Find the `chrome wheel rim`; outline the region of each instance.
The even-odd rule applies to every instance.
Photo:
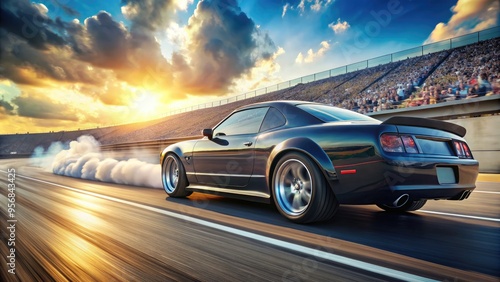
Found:
[[[276,199],[282,211],[289,215],[300,215],[307,209],[311,201],[313,191],[312,188],[313,186],[311,174],[305,165],[300,161],[296,159],[290,159],[281,164],[277,171],[274,186]]]
[[[166,192],[171,193],[176,189],[179,179],[179,168],[177,162],[177,161],[174,157],[170,156],[169,155],[165,161],[165,171],[163,179],[164,184],[164,188]]]

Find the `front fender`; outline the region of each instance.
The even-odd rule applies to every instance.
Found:
[[[310,139],[305,137],[297,137],[288,139],[276,145],[272,151],[268,159],[267,163],[266,172],[266,176],[269,184],[272,177],[272,172],[274,169],[274,167],[282,155],[289,151],[298,151],[303,153],[307,155],[314,161],[315,161],[328,181],[332,181],[337,180],[337,174],[333,164],[330,159],[326,153],[317,143]]]

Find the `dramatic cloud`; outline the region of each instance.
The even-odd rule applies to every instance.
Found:
[[[53,3],[63,10],[65,13],[71,16],[76,17],[80,16],[80,13],[74,9],[69,6],[62,3],[58,0],[53,0],[52,4]]]
[[[486,29],[498,25],[500,9],[500,2],[497,0],[458,0],[457,4],[450,9],[454,13],[447,23],[438,23],[425,42],[425,44],[434,42]]]
[[[22,95],[13,99],[13,103],[18,107],[17,112],[19,116],[35,118],[44,119],[52,119],[72,121],[78,121],[75,110],[63,104],[56,101],[50,100],[45,98],[35,97],[31,97],[26,95]]]
[[[146,27],[142,26],[142,18],[137,15],[132,19],[138,20],[137,24],[134,20],[132,25],[137,28],[130,31],[121,23],[116,22],[109,13],[102,11],[96,15],[85,20],[83,25],[76,21],[74,21],[66,25],[69,35],[69,40],[73,50],[76,55],[80,60],[91,63],[93,66],[113,70],[119,80],[123,80],[132,85],[139,86],[147,85],[149,88],[168,90],[171,85],[172,77],[172,73],[170,65],[161,53],[160,46],[156,40],[150,26]]]
[[[100,70],[90,70],[90,65],[75,59],[73,51],[64,38],[49,30],[50,27],[57,28],[61,27],[62,22],[50,20],[47,16],[47,8],[41,4],[34,4],[21,0],[14,3],[7,1],[1,8],[2,15],[7,15],[7,19],[3,17],[0,29],[0,54],[2,58],[2,68],[0,68],[0,78],[7,79],[22,85],[34,85],[44,87],[50,86],[50,81],[75,82],[87,83],[96,85],[109,76]]]
[[[64,1],[55,0],[47,6],[27,0],[5,0],[0,7],[0,80],[11,82],[21,89],[22,94],[11,95],[0,101],[0,116],[2,126],[10,120],[17,125],[9,128],[21,128],[26,124],[47,127],[51,130],[61,130],[63,126],[76,121],[84,127],[158,117],[160,110],[179,100],[202,96],[211,97],[228,95],[243,78],[255,83],[269,79],[280,67],[275,61],[280,52],[266,33],[261,30],[240,8],[236,0],[208,0],[199,2],[187,25],[175,23],[178,11],[186,11],[194,0],[122,0],[121,11],[128,21],[124,23],[118,20],[119,16],[102,10],[82,21],[75,19],[67,22],[66,17],[52,17],[61,13],[80,18],[78,11]],[[91,108],[79,107],[83,105],[92,104]]]
[[[13,113],[14,108],[13,105],[6,101],[2,99],[1,101],[0,99],[0,119],[4,118],[9,115],[12,115]]]
[[[33,14],[34,21],[42,29],[33,36],[18,36],[23,29],[18,32],[12,29],[10,24],[0,26],[0,54],[2,58],[2,67],[0,71],[0,78],[8,79],[18,84],[36,86],[48,88],[54,85],[49,80],[64,82],[74,82],[84,84],[75,86],[90,91],[86,93],[106,104],[115,105],[124,105],[133,100],[129,91],[119,91],[124,89],[121,81],[133,86],[146,86],[150,89],[167,91],[172,84],[172,72],[168,63],[161,53],[159,44],[156,40],[152,31],[147,30],[143,32],[135,31],[131,32],[121,23],[115,21],[109,13],[101,11],[97,15],[87,18],[82,25],[77,19],[71,22],[64,22],[59,19],[54,21],[46,17],[47,8],[40,4],[31,4],[21,0],[18,5],[2,6],[2,14],[21,15]],[[48,28],[52,26],[56,30],[63,30],[64,37],[46,36],[52,32]],[[15,23],[23,20],[17,20],[8,19]],[[38,33],[43,33],[38,41]],[[48,40],[53,37],[59,40]]]
[[[321,47],[315,52],[311,49],[307,50],[307,54],[308,55],[304,56],[301,51],[296,58],[295,62],[299,64],[306,63],[311,63],[315,61],[318,58],[322,57],[330,48],[330,44],[326,41],[323,41],[320,43]]]
[[[35,85],[42,86],[50,84],[50,80],[68,82],[78,82],[95,84],[99,84],[106,76],[103,71],[97,70],[91,71],[89,65],[78,61],[73,58],[73,53],[69,47],[48,47],[47,50],[41,50],[34,47],[25,41],[10,33],[0,30],[0,39],[2,43],[0,46],[0,50],[2,57],[3,66],[0,70],[0,77],[9,79],[18,84]]]
[[[128,7],[132,25],[130,32],[122,23],[115,21],[109,13],[101,11],[97,15],[87,18],[82,25],[78,20],[66,23],[60,19],[52,20],[47,16],[48,10],[43,4],[34,4],[24,0],[19,1],[7,1],[1,8],[2,23],[0,30],[2,65],[0,72],[0,78],[6,78],[18,84],[33,85],[41,87],[49,87],[51,83],[47,79],[66,82],[78,82],[100,87],[105,82],[120,80],[134,86],[146,86],[150,89],[167,91],[172,84],[172,69],[161,53],[160,46],[155,37],[152,30],[170,19],[164,17],[180,7],[187,7],[189,1],[175,1],[170,5],[159,5],[165,1],[147,2],[136,3],[131,1],[124,7]],[[100,100],[107,104],[121,104],[126,100],[119,97],[109,100],[109,95]],[[144,9],[155,10],[149,23],[145,23]],[[136,14],[131,12],[135,6],[140,8]],[[89,94],[95,97],[96,90]],[[67,13],[72,11],[63,8]],[[93,87],[82,87],[88,89]]]
[[[332,29],[336,35],[337,34],[344,33],[346,30],[350,28],[349,22],[345,21],[342,22],[340,18],[338,18],[337,23],[333,22],[328,25],[328,27]]]
[[[178,7],[177,3],[182,1],[168,0],[123,0],[124,5],[121,9],[123,15],[132,21],[135,27],[148,29],[153,31],[161,28],[166,27],[176,9]]]
[[[250,73],[241,78],[236,80],[231,90],[235,93],[244,93],[274,84],[277,84],[283,81],[277,75],[281,68],[281,66],[276,63],[276,59],[281,55],[285,54],[285,49],[279,46],[278,48],[269,60],[261,60],[257,62],[256,66],[252,69]]]
[[[130,36],[124,25],[113,20],[109,13],[102,11],[96,15],[86,19],[83,26],[77,21],[72,22],[68,27],[71,37],[72,47],[76,54],[83,60],[90,62],[95,66],[112,69],[125,67],[128,63],[128,49],[129,45],[128,41]]]
[[[11,33],[24,40],[30,45],[36,49],[45,50],[52,46],[61,46],[65,43],[63,38],[52,31],[48,28],[54,23],[47,15],[48,9],[42,4],[31,3],[27,0],[3,0],[0,9],[0,18],[2,22],[1,28],[10,33]],[[4,44],[4,38],[2,38],[2,44]]]
[[[179,52],[174,53],[172,60],[179,77],[178,81],[182,83],[182,87],[193,93],[201,93],[224,94],[232,84],[234,80],[250,73],[251,69],[261,60],[270,60],[276,48],[267,34],[263,34],[254,23],[240,8],[235,0],[210,0],[199,2],[193,16],[189,20],[188,25],[185,29],[186,37],[186,46]]]

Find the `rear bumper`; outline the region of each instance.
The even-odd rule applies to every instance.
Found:
[[[475,185],[445,185],[435,186],[431,187],[427,185],[402,185],[392,187],[390,195],[392,199],[394,197],[400,197],[396,195],[402,195],[407,194],[411,197],[409,198],[415,200],[424,199],[435,199],[458,200],[463,200],[468,198],[469,193],[475,189]]]
[[[384,160],[373,165],[357,166],[357,175],[346,175],[339,179],[340,189],[334,189],[340,202],[346,204],[364,204],[391,203],[401,195],[408,194],[411,200],[430,199],[463,200],[475,189],[479,165],[476,160],[452,158],[437,159],[422,158],[414,159],[402,158],[400,159]]]

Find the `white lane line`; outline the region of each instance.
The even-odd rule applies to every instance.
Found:
[[[500,222],[500,219],[494,218],[483,217],[477,216],[466,215],[460,214],[454,214],[450,213],[433,211],[423,210],[417,210],[416,212],[426,213],[431,214],[442,215],[447,216],[464,218],[481,220],[497,222]]]
[[[309,256],[313,254],[315,256],[336,263],[352,267],[403,281],[438,281],[427,278],[369,263],[341,256],[277,239],[226,226],[185,215],[179,214],[165,210],[129,201],[71,187],[43,180],[36,179],[31,177],[18,175],[20,177],[43,183],[60,187],[69,190],[80,193],[128,205],[190,222],[222,231],[254,240],[305,255]]]

